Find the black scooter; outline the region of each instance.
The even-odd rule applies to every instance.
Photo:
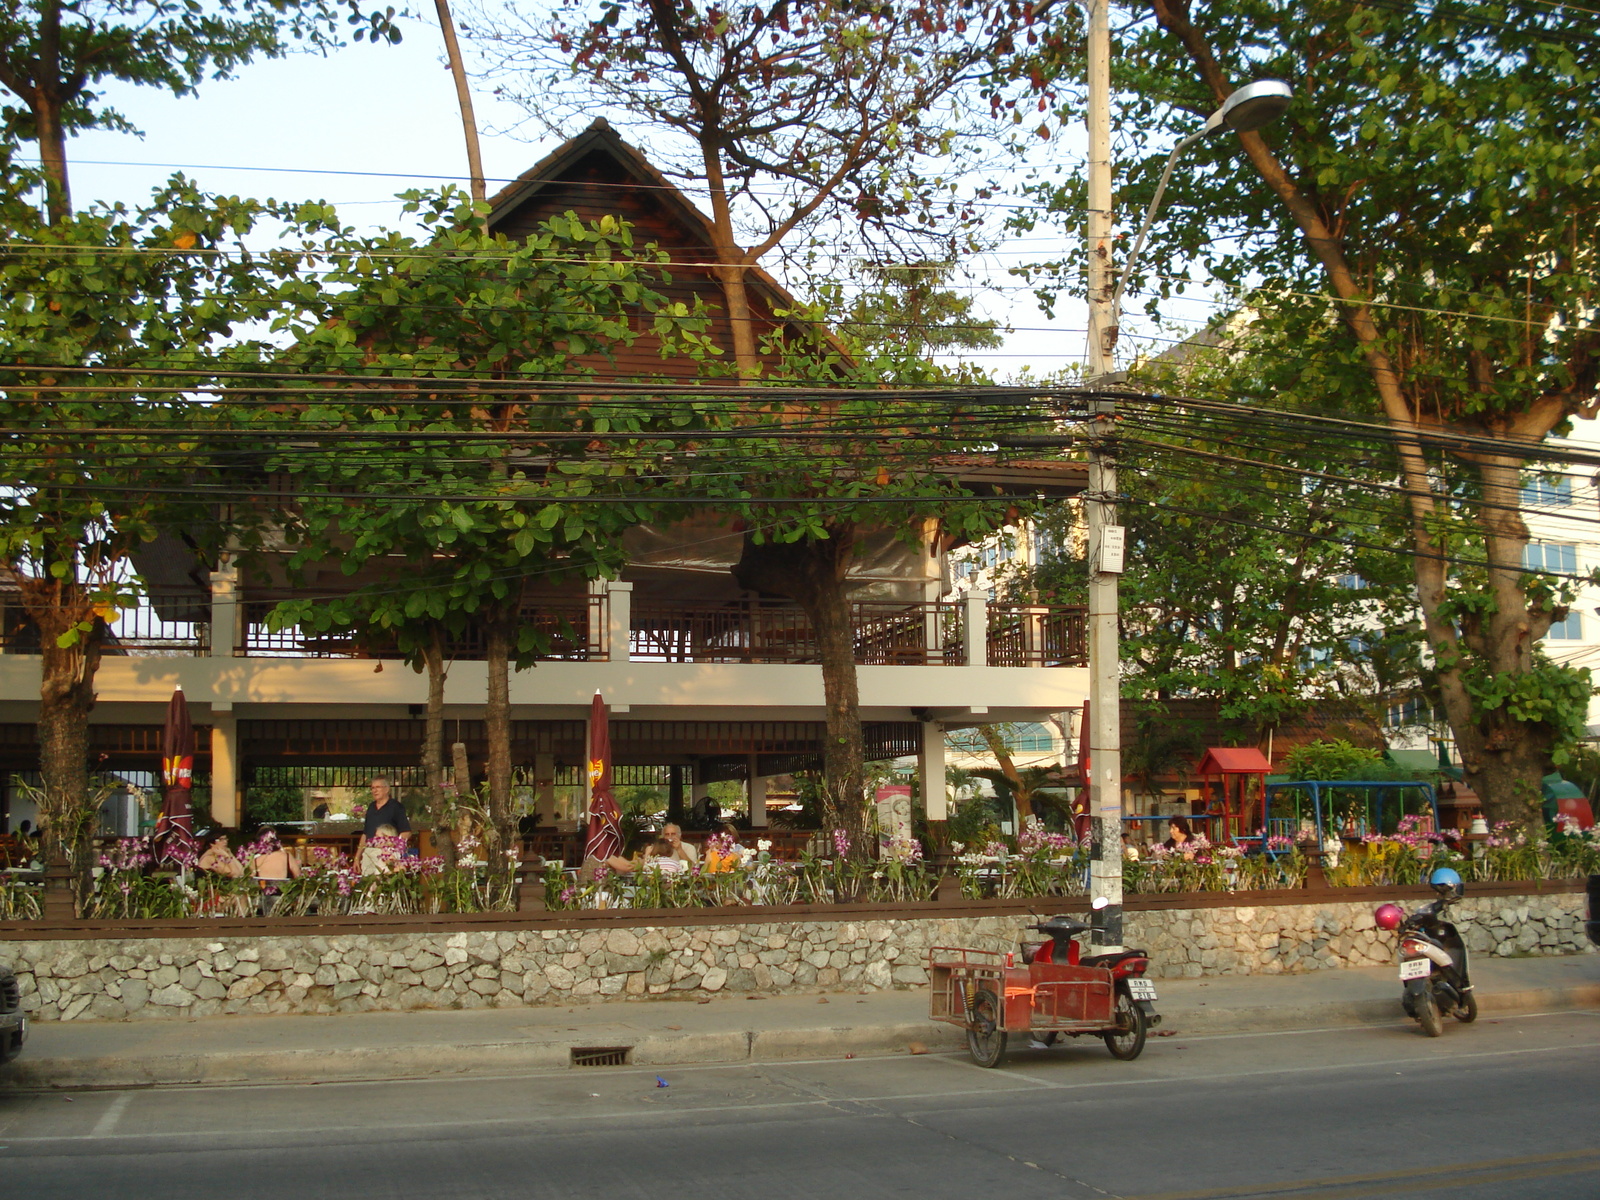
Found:
[[[1450,1015],[1465,1024],[1477,1019],[1478,1007],[1470,977],[1468,951],[1456,926],[1448,918],[1449,907],[1462,898],[1465,890],[1458,874],[1449,868],[1439,868],[1428,879],[1439,898],[1408,916],[1395,905],[1383,905],[1375,915],[1380,927],[1398,930],[1400,974],[1404,987],[1402,1001],[1405,1013],[1417,1021],[1426,1035],[1435,1038],[1443,1033],[1442,1013]]]

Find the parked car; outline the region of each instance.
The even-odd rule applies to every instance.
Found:
[[[23,1012],[19,984],[13,972],[4,966],[0,966],[0,1064],[9,1061],[19,1054],[27,1036],[27,1019]]]
[[[1600,874],[1591,874],[1587,881],[1587,905],[1585,929],[1588,937],[1593,944],[1600,946]]]

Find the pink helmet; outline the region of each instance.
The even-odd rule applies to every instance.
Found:
[[[1374,913],[1374,919],[1377,927],[1386,930],[1392,931],[1400,927],[1405,918],[1405,911],[1397,905],[1392,903],[1385,903],[1377,908]]]

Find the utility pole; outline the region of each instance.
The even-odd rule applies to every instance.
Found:
[[[1092,830],[1091,899],[1094,906],[1092,944],[1101,951],[1122,948],[1122,818],[1118,580],[1122,567],[1123,533],[1116,516],[1117,473],[1109,442],[1115,427],[1115,403],[1110,399],[1091,401],[1088,492],[1085,503],[1089,581],[1090,742],[1088,787]],[[1111,373],[1119,319],[1112,254],[1112,186],[1110,152],[1110,0],[1084,0],[1088,15],[1087,119],[1089,144],[1087,190],[1088,320],[1089,385],[1104,388]]]

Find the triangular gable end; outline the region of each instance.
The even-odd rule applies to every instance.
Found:
[[[589,222],[608,215],[632,224],[637,245],[655,244],[669,256],[671,282],[656,289],[691,306],[699,300],[713,318],[709,336],[723,349],[731,369],[732,340],[722,289],[713,273],[712,222],[635,147],[624,141],[602,118],[552,152],[490,199],[490,228],[515,239],[531,234],[543,220],[570,212]],[[800,334],[801,324],[775,317],[774,312],[797,309],[798,301],[772,277],[757,266],[747,271],[749,305],[757,323],[756,339],[781,326]],[[657,340],[645,333],[614,368],[597,368],[602,374],[692,376],[698,374],[696,363],[662,361]]]

